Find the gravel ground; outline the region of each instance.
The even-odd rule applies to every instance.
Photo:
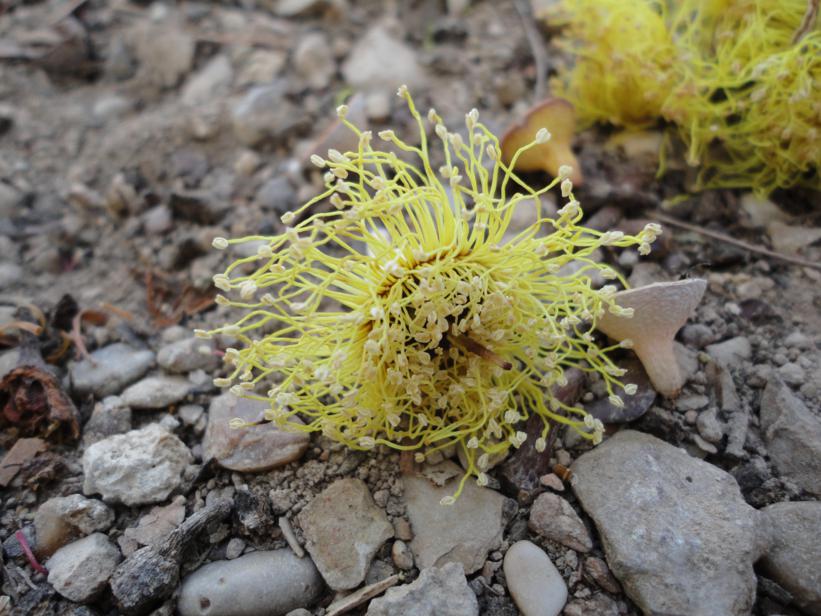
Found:
[[[614,356],[640,387],[623,410],[609,405],[601,382],[581,383],[580,403],[608,424],[604,443],[594,449],[563,433],[543,456],[525,448],[492,471],[486,489],[470,484],[453,508],[438,505],[462,472],[457,459],[432,459],[411,469],[392,451],[353,452],[321,436],[284,433],[271,426],[231,431],[231,417],[255,418],[265,406],[220,392],[213,386],[228,339],[196,340],[191,331],[225,324],[233,309],[214,304],[211,277],[227,265],[226,254],[211,249],[212,238],[281,232],[280,215],[318,193],[323,178],[307,157],[325,144],[340,100],[355,93],[356,111],[371,130],[411,128],[410,118],[394,95],[397,84],[408,83],[421,109],[432,106],[453,126],[474,106],[499,134],[535,103],[536,54],[549,72],[563,58],[521,2],[357,2],[341,0],[253,0],[220,3],[11,2],[0,5],[0,324],[18,322],[0,331],[0,489],[3,560],[0,614],[173,614],[246,615],[415,614],[463,615],[821,614],[821,503],[821,273],[670,225],[647,260],[630,251],[603,255],[636,286],[688,278],[706,279],[707,294],[677,338],[676,358],[689,380],[674,400],[657,395],[631,351]],[[688,170],[676,168],[657,180],[654,149],[638,139],[616,148],[605,130],[580,133],[575,148],[587,181],[577,192],[591,226],[635,230],[666,199],[683,194]],[[688,196],[666,211],[690,224],[817,263],[821,256],[819,195],[798,190],[777,192],[769,201],[727,189]],[[14,415],[13,403],[34,410],[23,418]]]

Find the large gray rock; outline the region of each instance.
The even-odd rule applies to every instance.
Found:
[[[254,552],[234,560],[214,562],[201,567],[183,580],[177,608],[181,616],[250,616],[254,615],[281,616],[295,609],[312,605],[322,594],[324,586],[318,570],[309,558],[299,558],[287,549],[270,551]]]
[[[762,551],[762,542],[757,533],[758,512],[746,504],[734,479],[724,471],[652,436],[629,430],[617,434],[598,447],[580,457],[573,465],[574,478],[572,485],[584,509],[596,522],[610,567],[627,593],[645,613],[674,614],[698,614],[704,616],[739,616],[749,614],[755,598],[756,580],[752,566]]]
[[[531,509],[528,525],[530,530],[577,551],[588,552],[592,549],[592,541],[584,524],[570,504],[561,496],[549,492],[545,492],[537,497]]]
[[[528,616],[557,616],[562,610],[567,600],[568,594],[567,586],[558,570],[544,551],[530,541],[519,541],[511,546],[505,556],[503,566],[508,589],[520,611]]]
[[[120,393],[124,388],[138,379],[145,374],[154,362],[154,353],[148,350],[139,350],[122,343],[115,343],[94,351],[90,357],[70,367],[70,375],[74,391],[80,396],[92,394],[99,398]]]
[[[421,568],[440,566],[450,562],[460,563],[468,575],[482,567],[490,551],[500,547],[504,523],[504,510],[506,498],[493,490],[478,487],[473,480],[466,482],[463,492],[454,505],[448,506],[440,504],[442,498],[453,494],[463,471],[447,460],[439,465],[444,472],[456,476],[440,488],[421,476],[407,476],[403,478],[405,488],[404,492],[408,517],[415,535],[410,544],[417,564]]]
[[[96,598],[103,590],[122,557],[117,547],[113,545],[105,534],[96,533],[62,547],[45,563],[49,572],[48,581],[58,593],[72,601],[86,603]]]
[[[764,528],[768,530],[770,538],[770,545],[761,562],[762,567],[766,573],[792,594],[795,600],[804,611],[815,616],[821,615],[821,539],[821,502],[810,501],[806,502],[784,502],[771,505],[762,510]]]
[[[821,495],[821,421],[783,382],[776,378],[771,378],[762,395],[760,407],[760,419],[769,455],[778,471],[791,479],[800,487],[816,496]]]
[[[459,564],[450,562],[442,566],[423,569],[417,579],[413,583],[388,589],[384,596],[371,601],[366,616],[393,616],[397,615],[410,616],[478,616],[479,612],[478,603],[475,595],[468,585],[462,568]]]
[[[237,397],[230,393],[225,393],[213,399],[209,408],[207,428],[203,443],[205,459],[214,458],[222,466],[231,470],[246,472],[257,472],[271,469],[298,459],[303,455],[309,445],[309,436],[301,432],[289,432],[279,428],[272,423],[245,428],[233,428],[229,425],[232,418],[240,418],[247,421],[255,421],[261,418],[264,411],[268,408],[268,404],[260,401]]]
[[[306,540],[306,547],[328,585],[335,590],[353,589],[363,581],[374,556],[379,549],[393,534],[393,528],[383,510],[376,505],[365,483],[356,478],[346,478],[335,482],[314,498],[300,514],[298,518]]]
[[[43,558],[49,556],[72,539],[90,534],[97,531],[107,531],[114,523],[114,512],[99,500],[86,498],[78,493],[64,497],[54,497],[44,502],[37,510],[34,517],[34,525],[36,533],[36,553]]]
[[[182,401],[188,395],[193,385],[184,378],[180,377],[161,375],[147,377],[128,387],[122,394],[122,401],[131,408],[157,410]]]
[[[157,424],[151,424],[145,428],[114,436],[95,443],[86,449],[83,458],[84,483],[83,490],[85,494],[101,493],[106,502],[120,502],[130,506],[156,503],[164,500],[180,485],[182,472],[194,459],[184,443]]]

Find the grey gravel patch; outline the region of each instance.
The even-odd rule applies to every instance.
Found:
[[[572,466],[574,474],[573,487],[584,509],[595,520],[612,571],[622,584],[627,594],[647,613],[682,614],[701,614],[705,616],[740,616],[749,614],[755,598],[756,579],[752,566],[761,551],[762,541],[757,532],[759,513],[744,502],[735,480],[721,469],[690,456],[683,451],[651,436],[630,430],[617,434],[598,447],[580,457]]]

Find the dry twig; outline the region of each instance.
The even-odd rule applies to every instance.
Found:
[[[795,256],[788,255],[764,248],[756,246],[747,242],[733,238],[726,234],[711,230],[679,220],[675,218],[659,212],[648,212],[649,217],[669,225],[674,226],[715,239],[719,241],[733,245],[753,253],[801,266],[821,271],[821,263],[814,262]]]

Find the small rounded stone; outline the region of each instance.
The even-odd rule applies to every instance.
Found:
[[[543,550],[531,542],[524,540],[514,544],[506,553],[503,566],[509,592],[518,608],[524,616],[559,616],[566,602],[568,595],[567,587],[560,573]]]

